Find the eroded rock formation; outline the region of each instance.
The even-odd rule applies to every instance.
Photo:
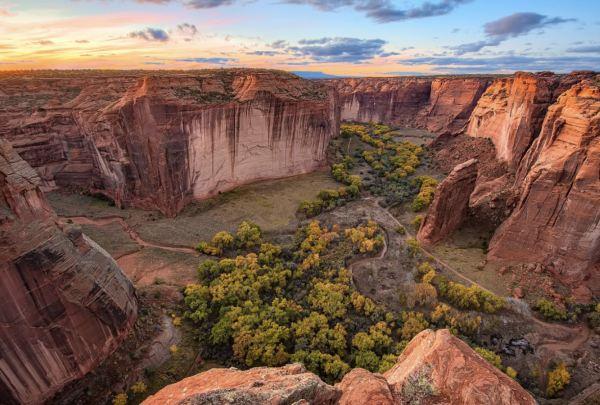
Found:
[[[0,397],[3,403],[37,404],[42,402],[67,383],[84,375],[111,353],[128,332],[137,316],[137,300],[132,285],[111,257],[78,229],[61,229],[52,210],[47,203],[39,187],[41,181],[37,174],[13,149],[7,142],[0,139],[0,273],[0,324]]]
[[[342,120],[389,123],[402,126],[424,128],[437,133],[457,133],[464,127],[480,97],[491,82],[490,78],[483,77],[477,78],[433,78],[398,77],[394,78],[370,78],[336,79],[328,81],[339,91]]]
[[[48,187],[59,186],[77,187],[107,195],[119,205],[129,205],[160,210],[168,216],[175,215],[189,200],[204,198],[249,182],[309,172],[323,165],[329,139],[338,132],[339,120],[335,92],[322,84],[305,80],[284,72],[240,69],[140,76],[133,75],[89,77],[79,82],[68,75],[60,81],[48,80],[35,95],[27,92],[30,87],[44,78],[4,78],[0,83],[4,96],[1,101],[5,111],[0,117],[6,122],[0,129],[0,135],[9,139],[25,159],[39,171]]]
[[[394,367],[383,375],[371,373],[362,369],[354,369],[347,374],[340,383],[333,387],[324,383],[316,376],[297,364],[276,368],[255,368],[245,371],[230,369],[214,369],[183,380],[175,384],[166,387],[144,401],[144,405],[207,404],[220,403],[241,404],[258,403],[281,404],[299,403],[322,404],[358,404],[397,405],[412,403],[471,405],[506,404],[536,404],[535,400],[516,382],[492,366],[477,354],[466,344],[446,330],[433,331],[425,330],[415,337],[406,348]]]
[[[447,237],[459,227],[467,214],[470,196],[474,189],[478,174],[478,162],[475,158],[456,166],[452,171],[437,187],[434,199],[421,226],[417,235],[419,242],[425,245],[432,245]]]
[[[541,132],[525,156],[517,172],[516,188],[519,198],[517,206],[509,218],[499,227],[490,243],[488,258],[495,260],[544,263],[563,281],[571,285],[584,285],[597,295],[600,291],[600,89],[597,81],[590,80],[577,84],[560,96],[556,104],[550,107],[543,123]]]
[[[466,133],[471,136],[490,138],[495,145],[498,159],[508,163],[509,168],[516,169],[525,153],[539,133],[548,107],[557,100],[558,96],[578,81],[591,76],[591,72],[577,72],[564,76],[560,76],[548,72],[535,74],[523,72],[518,72],[513,76],[495,80],[479,100],[470,118]]]

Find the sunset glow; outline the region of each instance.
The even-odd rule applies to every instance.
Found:
[[[61,0],[53,1],[0,1],[0,69],[70,69],[74,68],[129,69],[186,69],[212,67],[264,67],[298,71],[324,72],[335,75],[386,75],[420,73],[467,73],[510,72],[517,70],[555,70],[597,69],[600,65],[600,3],[589,1],[508,1],[500,2],[453,0],[367,2],[360,0],[339,1],[313,0],[268,1],[198,0]]]

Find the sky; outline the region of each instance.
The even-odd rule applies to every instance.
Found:
[[[35,0],[0,0],[0,70],[33,69],[193,69],[223,67],[258,67],[346,76],[375,76],[460,73],[509,73],[517,70],[566,72],[574,70],[600,70],[600,0],[427,0]]]

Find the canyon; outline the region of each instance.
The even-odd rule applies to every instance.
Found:
[[[174,218],[196,202],[260,180],[277,179],[317,171],[329,165],[328,147],[338,136],[341,121],[373,122],[426,130],[438,136],[428,145],[428,162],[445,174],[414,237],[429,251],[468,224],[482,225],[491,235],[484,260],[499,266],[526,266],[549,275],[569,288],[568,299],[590,304],[600,293],[600,74],[580,71],[565,75],[521,72],[508,76],[478,76],[359,78],[304,80],[285,72],[254,69],[224,69],[182,72],[24,72],[0,75],[0,255],[4,277],[0,288],[4,302],[0,375],[0,395],[11,403],[42,403],[70,382],[80,379],[113,353],[132,328],[138,312],[138,301],[132,284],[109,254],[66,218],[58,218],[46,200],[45,192],[61,190],[104,198],[127,214],[87,222],[107,225],[117,223],[147,245],[196,255],[193,246],[161,245],[141,238],[127,221],[128,208],[159,211],[165,218]],[[221,400],[328,403],[360,403],[376,397],[381,404],[407,402],[406,385],[424,376],[434,386],[432,403],[535,403],[531,395],[446,330],[424,331],[412,339],[393,368],[382,375],[355,368],[337,385],[329,385],[296,364],[278,368],[214,369],[166,387],[144,403],[204,403]],[[374,285],[398,282],[391,278],[368,281]]]
[[[149,76],[135,73],[118,75],[48,77],[41,73],[31,77],[26,74],[1,78],[0,115],[0,136],[10,141],[18,152],[40,173],[46,190],[56,187],[70,187],[106,195],[119,206],[129,205],[149,209],[158,209],[168,216],[175,216],[189,201],[211,196],[249,182],[310,172],[323,166],[328,140],[338,132],[339,123],[336,98],[328,88],[318,83],[303,80],[285,72],[253,70],[226,70]]]

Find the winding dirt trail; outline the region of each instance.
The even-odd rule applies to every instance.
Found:
[[[79,225],[91,225],[102,226],[114,223],[118,223],[134,242],[141,246],[160,249],[175,252],[190,254],[197,256],[198,254],[195,249],[188,247],[177,245],[173,245],[151,242],[144,240],[121,216],[106,216],[98,218],[91,218],[84,216],[62,216],[58,219],[65,223],[69,220]]]
[[[532,315],[524,315],[536,325],[538,331],[543,339],[538,346],[553,351],[564,351],[571,352],[576,350],[586,343],[591,334],[589,327],[584,323],[570,326],[547,322],[539,319]],[[424,248],[421,248],[423,254],[434,261],[437,264],[461,279],[491,293],[491,291],[475,281],[465,276],[447,263],[438,258]],[[386,209],[378,205],[376,199],[372,197],[368,197],[363,199],[369,202],[373,209],[384,214],[397,226],[402,226],[406,231],[405,237],[415,237]],[[386,244],[380,255],[376,257],[366,258],[353,263],[349,267],[350,270],[357,265],[370,260],[383,260],[387,251],[389,233],[394,231],[386,229],[385,223],[382,223],[386,236]]]

